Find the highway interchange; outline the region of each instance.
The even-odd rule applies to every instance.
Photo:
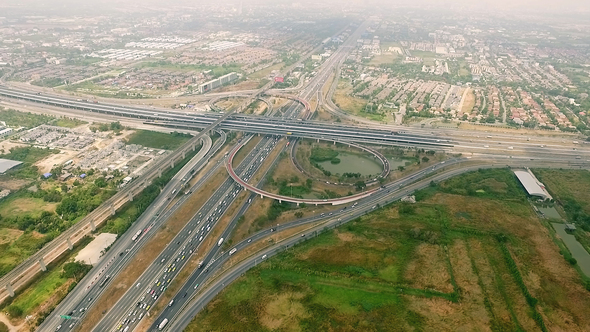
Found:
[[[154,234],[189,197],[197,192],[224,163],[220,160],[189,189],[184,186],[226,144],[225,130],[240,131],[246,133],[238,144],[243,145],[253,136],[247,133],[265,134],[253,150],[248,153],[235,169],[236,174],[245,181],[250,181],[262,171],[264,180],[269,169],[261,169],[264,163],[285,136],[289,141],[304,138],[383,145],[408,146],[463,154],[463,157],[454,158],[427,168],[375,190],[373,194],[327,215],[320,214],[263,230],[224,250],[223,239],[227,240],[241,215],[245,213],[258,196],[250,193],[244,195],[241,202],[236,201],[243,189],[232,178],[224,181],[176,236],[93,329],[97,331],[134,331],[192,256],[201,249],[205,251],[201,268],[195,269],[161,313],[150,313],[158,316],[148,329],[152,331],[162,330],[179,331],[186,327],[192,318],[226,285],[260,261],[315,235],[326,227],[335,227],[426,186],[431,181],[440,181],[464,172],[485,167],[527,166],[552,167],[586,167],[590,156],[590,150],[572,139],[545,137],[521,137],[517,139],[509,135],[447,130],[437,130],[368,124],[361,126],[334,124],[298,118],[306,108],[298,102],[287,103],[284,118],[258,117],[227,113],[184,114],[179,112],[151,110],[125,106],[103,104],[54,96],[36,94],[0,86],[0,95],[32,102],[115,116],[129,117],[153,124],[191,129],[216,127],[222,136],[201,155],[192,159],[168,184],[156,200],[134,224],[130,230],[115,242],[107,254],[62,302],[40,327],[41,331],[75,331],[79,320],[64,320],[57,315],[68,315],[82,319],[119,272],[123,270]],[[351,49],[350,40],[354,41],[362,26],[319,69],[317,73],[301,91],[299,97],[307,101],[320,91]],[[232,253],[240,252],[274,233],[309,224],[308,230],[280,241],[238,263],[214,280],[208,278],[222,269]],[[213,242],[211,249],[201,248],[232,204],[239,204],[237,212]],[[162,329],[158,327],[164,319],[170,320]],[[132,236],[138,232],[142,235],[133,241]],[[254,98],[260,94],[259,90],[251,93]],[[255,185],[261,187],[263,180]]]

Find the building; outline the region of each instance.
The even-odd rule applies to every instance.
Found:
[[[22,162],[5,159],[0,159],[0,174],[3,174],[10,169],[19,165],[23,163]]]
[[[237,79],[238,79],[238,77],[237,73],[233,72],[226,75],[222,76],[218,78],[204,83],[198,86],[198,89],[199,93],[205,93],[210,91],[223,85],[231,82]]]
[[[524,171],[514,171],[514,173],[529,195],[532,196],[538,197],[544,200],[552,199],[552,196],[548,193],[543,184],[539,181],[537,179],[529,170]]]
[[[66,172],[59,177],[59,178],[61,181],[65,181],[71,177],[73,175],[70,173]]]
[[[0,138],[6,137],[6,136],[10,135],[13,131],[14,130],[10,128],[0,127]]]

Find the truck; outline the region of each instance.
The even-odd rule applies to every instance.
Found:
[[[237,248],[234,248],[230,250],[229,255],[233,255],[237,250]]]
[[[100,282],[99,287],[103,287],[110,278],[110,275],[108,275],[104,278],[106,279],[104,279]]]
[[[159,330],[163,330],[163,328],[167,325],[168,321],[168,319],[166,318],[159,324],[158,329]]]
[[[132,241],[136,241],[141,234],[143,232],[140,230],[138,231],[137,232],[132,238]]]
[[[200,261],[197,268],[200,269],[202,268],[204,262],[202,261]]]
[[[220,238],[220,240],[219,240],[217,245],[218,245],[219,248],[222,244],[224,240],[224,238]]]

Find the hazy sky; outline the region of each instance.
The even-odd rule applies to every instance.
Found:
[[[216,3],[232,3],[237,4],[242,1],[245,7],[249,4],[264,4],[268,5],[275,4],[288,5],[294,3],[317,3],[334,4],[336,9],[347,5],[360,6],[382,5],[379,7],[388,6],[401,6],[439,8],[449,9],[482,11],[491,10],[526,15],[531,13],[546,12],[554,12],[580,14],[580,12],[590,12],[590,0],[216,0],[212,2],[201,2],[204,0],[0,0],[0,7],[16,7],[34,10],[43,7],[62,7],[73,8],[77,6],[88,8],[93,6],[106,7],[140,7],[144,5],[156,6],[160,5],[164,7],[178,5],[199,7],[199,5],[205,3],[209,5]]]

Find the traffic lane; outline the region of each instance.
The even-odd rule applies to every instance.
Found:
[[[84,298],[89,298],[90,300],[95,299],[96,299],[99,294],[102,290],[103,289],[98,289],[95,287],[92,291],[87,294],[89,295],[85,297],[83,293]],[[82,304],[75,307],[75,312],[79,313],[83,313],[85,313],[85,312],[89,306],[89,304],[84,301],[83,300]],[[126,246],[130,245],[133,241],[129,241],[129,237],[126,237],[127,241],[120,242],[120,244]],[[125,263],[123,262],[119,262],[119,264],[114,265],[113,268],[118,269]],[[165,196],[161,196],[159,199],[163,201],[166,201]],[[130,253],[130,252],[125,251],[125,255],[131,254]],[[171,209],[168,213],[168,215],[172,213]],[[89,301],[91,306],[93,304],[92,301]],[[80,312],[80,309],[84,309],[82,310],[84,311]],[[116,251],[116,248],[113,248],[114,251]],[[104,272],[105,275],[108,272]],[[74,311],[69,311],[73,313]],[[150,211],[145,211],[148,212]]]
[[[220,196],[222,195],[217,195],[219,199],[218,201],[222,199],[227,199],[229,195],[230,194],[228,194],[223,197]],[[174,278],[176,274],[172,273],[172,274],[167,277],[170,277],[172,279]],[[159,296],[159,293],[154,293],[154,296]],[[181,271],[179,270],[183,267],[179,266],[178,270]],[[263,142],[263,146],[266,146],[265,143],[266,142]],[[220,215],[222,211],[220,209]],[[256,156],[259,154],[255,154]],[[175,261],[178,261],[178,257],[177,260]],[[155,298],[154,301],[152,302],[155,302]],[[234,195],[233,197],[235,197]],[[225,212],[224,210],[223,212]],[[149,303],[148,301],[147,303]],[[239,192],[239,189],[238,190]],[[186,238],[186,235],[185,236]]]

